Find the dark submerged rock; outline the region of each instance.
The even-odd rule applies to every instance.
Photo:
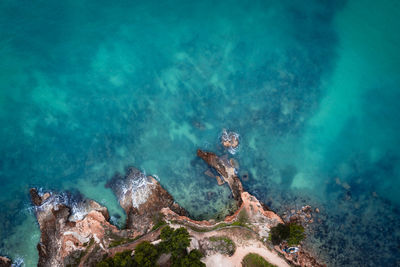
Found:
[[[0,267],[9,267],[13,266],[10,264],[12,263],[10,259],[6,257],[2,256],[0,256]]]

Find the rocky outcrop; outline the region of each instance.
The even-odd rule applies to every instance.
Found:
[[[88,266],[82,260],[85,255],[92,255],[87,258],[94,258],[99,259],[106,254],[111,241],[117,237],[122,238],[134,234],[120,231],[114,226],[109,223],[109,215],[107,209],[93,200],[83,199],[76,200],[73,195],[50,193],[39,193],[34,187],[30,191],[41,233],[40,242],[37,246],[39,254],[39,259],[38,266],[65,266],[69,265],[76,266],[83,264],[82,266]]]
[[[180,215],[188,216],[187,212],[175,202],[173,198],[160,184],[153,176],[147,176],[139,170],[131,167],[127,171],[126,176],[116,175],[114,177],[106,186],[111,188],[118,198],[121,206],[125,211],[127,215],[126,227],[135,231],[140,235],[144,234],[150,230],[154,225],[154,221],[155,219],[163,208],[168,208]]]
[[[10,259],[6,257],[2,256],[0,256],[0,267],[9,267],[13,266],[10,264],[12,263]]]
[[[211,152],[206,152],[199,149],[196,154],[205,161],[210,167],[214,168],[229,185],[232,191],[234,198],[237,202],[238,208],[233,215],[227,216],[222,223],[231,223],[245,219],[251,226],[252,230],[258,233],[260,237],[264,237],[267,238],[271,227],[275,226],[279,223],[284,223],[281,217],[274,212],[269,210],[266,206],[261,203],[253,196],[244,190],[241,182],[234,167],[232,166],[231,161],[219,157],[215,154]],[[175,221],[192,226],[199,226],[211,229],[219,223],[208,221],[195,221],[185,216],[180,215],[165,207],[162,211],[165,216],[168,220]]]
[[[206,152],[199,149],[197,151],[197,155],[205,161],[208,165],[216,170],[221,176],[224,181],[227,182],[231,189],[234,198],[240,207],[242,203],[241,194],[243,191],[243,187],[238,176],[235,168],[231,164],[231,162],[226,159],[225,160],[219,157],[215,154],[211,152]]]
[[[266,243],[270,229],[280,223],[285,223],[283,219],[277,214],[269,209],[255,197],[243,190],[242,184],[233,165],[231,160],[224,159],[211,152],[206,152],[199,149],[196,154],[205,161],[210,167],[214,168],[229,185],[233,195],[238,204],[238,208],[234,214],[225,218],[224,223],[229,223],[243,220],[247,221],[250,228]],[[287,261],[296,266],[302,266],[306,267],[317,266],[326,266],[317,261],[311,254],[300,247],[299,252],[294,254],[286,253],[278,246],[274,248],[283,255]],[[291,222],[299,223],[304,225],[313,222],[311,216],[312,210],[311,206],[305,206],[297,212],[293,211],[293,216],[289,217],[285,216]],[[197,224],[211,228],[216,225],[207,224],[202,221]],[[185,218],[177,216],[172,216],[176,220],[181,220]],[[171,217],[170,211],[163,211]],[[191,225],[196,222],[190,221]]]
[[[291,254],[283,251],[285,244],[281,244],[280,246],[274,246],[275,250],[279,252],[283,255],[284,255],[285,259],[289,262],[294,266],[309,267],[326,267],[326,264],[321,263],[313,256],[307,251],[306,251],[300,247],[299,251],[296,253]]]
[[[94,266],[100,259],[128,249],[133,250],[142,240],[155,241],[158,237],[161,229],[150,231],[161,215],[168,223],[184,225],[192,229],[211,231],[215,229],[237,226],[248,231],[265,242],[269,234],[270,228],[284,222],[281,217],[261,203],[254,196],[244,191],[236,169],[238,165],[235,161],[220,157],[213,153],[198,150],[197,155],[219,174],[220,184],[227,183],[230,187],[238,208],[234,214],[226,217],[224,221],[218,223],[213,220],[196,221],[189,218],[187,212],[176,203],[173,198],[160,184],[154,177],[148,176],[134,168],[129,168],[124,176],[116,175],[106,186],[112,189],[117,196],[120,204],[127,214],[126,229],[119,230],[109,222],[110,217],[106,208],[94,201],[70,194],[59,194],[51,192],[41,192],[34,188],[30,190],[30,194],[40,228],[41,234],[40,242],[37,246],[39,253],[39,261],[38,266]],[[289,261],[300,266],[308,266],[317,262],[306,252],[301,249],[296,258],[283,252]],[[311,213],[311,207],[303,207],[305,213]],[[276,250],[280,250],[279,246]]]
[[[127,229],[119,230],[109,222],[110,217],[107,209],[96,202],[78,195],[41,192],[34,188],[30,189],[31,198],[41,233],[40,242],[37,246],[39,257],[38,266],[92,266],[106,255],[112,255],[115,251],[114,245],[132,242],[136,238],[149,232],[156,222],[155,218],[160,212],[162,208],[167,208],[180,215],[187,215],[186,211],[177,204],[169,193],[151,176],[146,176],[137,169],[129,168],[127,174],[123,177],[116,175],[108,184],[117,195],[121,205],[127,213]]]

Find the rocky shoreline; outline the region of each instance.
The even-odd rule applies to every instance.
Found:
[[[125,175],[115,175],[106,185],[115,193],[121,206],[127,214],[125,229],[119,229],[110,223],[110,217],[107,209],[93,200],[83,199],[76,199],[72,207],[65,199],[65,195],[52,192],[40,192],[33,187],[30,191],[31,199],[35,209],[35,213],[41,232],[40,241],[37,247],[39,254],[38,266],[95,266],[97,262],[120,251],[128,249],[132,250],[142,240],[155,241],[159,238],[160,218],[164,224],[183,226],[192,232],[214,232],[223,230],[229,233],[229,229],[242,228],[253,233],[256,237],[252,242],[257,244],[262,242],[264,247],[259,249],[267,251],[271,250],[278,258],[278,254],[289,263],[296,266],[323,266],[306,251],[299,247],[299,252],[295,255],[287,253],[278,246],[273,247],[268,241],[270,229],[279,224],[284,224],[285,220],[262,204],[253,196],[244,190],[233,161],[222,158],[211,152],[203,151],[199,149],[196,154],[220,175],[216,177],[219,184],[227,183],[237,204],[238,209],[219,223],[212,220],[197,221],[190,218],[186,210],[179,206],[172,197],[160,184],[154,177],[147,176],[135,168],[129,168]],[[0,258],[0,266],[12,266],[6,259]],[[193,233],[191,241],[203,244],[208,243],[203,240],[196,240]],[[207,257],[203,260],[212,267],[211,258]],[[298,220],[303,217],[298,214],[290,217]],[[201,249],[208,255],[207,250],[211,250],[203,245]],[[245,215],[247,224],[240,223]],[[307,207],[305,214],[309,211]]]

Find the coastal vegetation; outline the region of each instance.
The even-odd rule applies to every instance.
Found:
[[[275,245],[278,245],[284,241],[287,241],[288,245],[291,246],[298,245],[305,237],[304,231],[304,227],[298,224],[292,223],[288,223],[290,224],[279,224],[276,226],[271,228],[270,233],[270,238],[271,242]]]
[[[114,257],[110,257],[100,262],[95,266],[97,267],[130,267],[137,266],[133,260],[131,256],[131,251],[127,250],[126,251],[118,253],[116,253]]]
[[[97,264],[96,267],[131,267],[141,266],[148,267],[157,266],[157,261],[162,254],[170,254],[171,256],[172,267],[182,267],[186,266],[201,267],[206,266],[200,260],[203,256],[201,252],[197,250],[191,250],[188,254],[187,249],[190,244],[190,237],[188,231],[183,227],[176,229],[166,226],[161,231],[160,237],[161,242],[155,245],[147,241],[142,242],[136,246],[133,257],[131,256],[132,252],[128,250],[123,252],[117,253],[112,257],[107,258]]]
[[[262,257],[259,255],[255,253],[249,253],[243,258],[242,263],[242,267],[276,267],[276,266],[268,262]]]

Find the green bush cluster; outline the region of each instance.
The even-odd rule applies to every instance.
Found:
[[[131,256],[131,251],[127,250],[126,251],[118,253],[116,253],[114,257],[110,257],[100,262],[95,266],[97,267],[134,267],[138,266],[134,261]]]
[[[186,249],[190,244],[190,237],[188,232],[186,228],[182,227],[175,230],[166,225],[161,231],[160,237],[162,241],[158,246],[160,251],[164,253],[171,253],[172,257],[172,267],[197,266],[206,266],[199,260],[202,258],[202,254],[197,250],[193,250],[188,254]]]
[[[276,266],[268,262],[262,257],[259,255],[255,253],[249,253],[243,258],[242,263],[242,267],[276,267]]]
[[[199,250],[193,250],[188,253],[186,249],[190,244],[190,237],[185,227],[181,227],[175,230],[166,225],[161,231],[160,237],[162,241],[158,245],[154,245],[147,241],[141,242],[135,249],[134,257],[131,256],[131,251],[126,251],[121,253],[117,253],[113,258],[108,258],[98,263],[95,267],[134,267],[138,266],[149,267],[157,266],[157,261],[161,254],[166,253],[171,253],[172,257],[172,267],[187,267],[185,266],[202,267],[206,266],[200,260],[203,256]]]
[[[289,246],[298,245],[305,237],[304,231],[304,227],[300,225],[293,223],[289,223],[291,224],[279,224],[276,226],[271,228],[270,234],[270,238],[273,244],[275,245],[279,245],[282,241],[286,240]]]

